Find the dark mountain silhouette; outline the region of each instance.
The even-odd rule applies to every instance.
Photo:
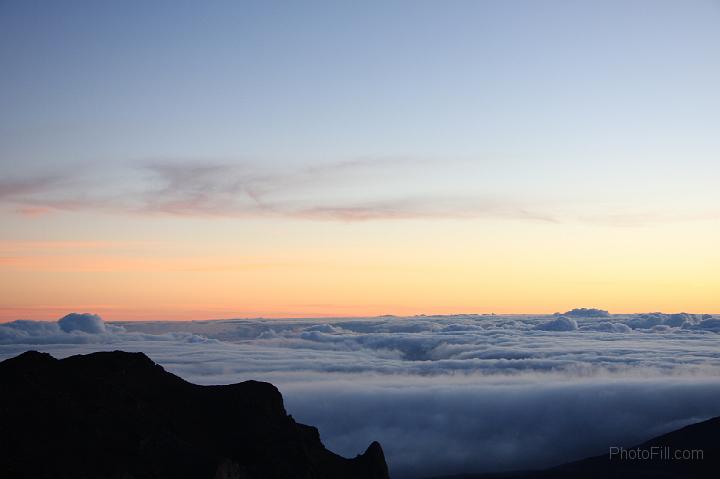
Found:
[[[579,478],[596,479],[710,479],[720,477],[720,416],[700,423],[694,424],[649,440],[639,445],[626,448],[626,451],[636,450],[647,451],[647,455],[654,451],[655,455],[646,459],[619,459],[617,451],[611,460],[609,451],[604,454],[572,462],[548,469],[536,471],[516,471],[504,473],[454,475],[436,479],[571,479]],[[687,459],[682,458],[683,451],[687,451]],[[676,450],[679,456],[674,458]],[[703,451],[695,454],[691,451]]]
[[[388,479],[388,472],[381,446],[374,441],[364,453],[353,459],[346,459],[326,449],[321,442],[317,428],[296,423],[285,411],[281,394],[272,384],[253,381],[221,386],[201,386],[192,384],[166,371],[142,353],[106,352],[75,356],[59,360],[47,354],[30,351],[0,363],[0,477],[5,479],[24,478],[123,479],[178,478],[209,479]]]

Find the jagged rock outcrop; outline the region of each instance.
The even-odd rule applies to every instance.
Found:
[[[142,353],[106,352],[75,356],[59,360],[47,354],[30,351],[0,363],[0,478],[145,479],[183,478],[202,479],[388,479],[388,472],[381,446],[374,441],[364,453],[353,459],[346,459],[326,449],[321,442],[316,428],[297,423],[285,411],[281,394],[272,384],[254,381],[220,386],[196,386],[166,371]]]

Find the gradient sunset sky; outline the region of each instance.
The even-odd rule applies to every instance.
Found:
[[[720,313],[720,1],[499,1],[291,2],[2,1],[0,11],[0,320],[54,319],[73,310],[95,312],[110,320],[446,313],[548,313],[580,306],[599,307],[615,312],[680,311]]]

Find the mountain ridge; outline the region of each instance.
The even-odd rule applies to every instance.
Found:
[[[29,351],[0,363],[0,382],[4,391],[0,398],[0,422],[4,425],[0,440],[0,471],[3,478],[69,478],[148,479],[152,478],[271,479],[299,478],[304,479],[389,479],[382,447],[376,441],[354,459],[344,458],[326,449],[316,428],[298,423],[285,411],[282,395],[271,383],[248,381],[229,385],[201,386],[190,383],[166,371],[143,353],[102,352],[57,359],[46,353]]]

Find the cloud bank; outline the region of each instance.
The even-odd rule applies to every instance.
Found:
[[[429,475],[545,466],[605,451],[609,444],[628,445],[705,418],[720,415],[720,318],[709,315],[648,313],[635,315],[511,316],[474,315],[282,320],[247,319],[185,322],[103,323],[94,315],[68,315],[57,323],[19,321],[0,325],[0,357],[8,357],[28,349],[42,349],[58,356],[108,349],[142,350],[169,370],[195,383],[214,384],[256,379],[274,382],[282,391],[288,411],[300,421],[318,426],[327,447],[350,456],[373,439],[382,442],[394,477],[402,479]]]
[[[125,342],[150,341],[215,342],[206,337],[184,332],[169,332],[162,334],[147,334],[135,332],[129,332],[122,326],[105,323],[100,316],[88,313],[71,313],[54,322],[25,320],[19,320],[6,323],[0,323],[0,345],[16,345],[23,346],[77,344],[95,343],[100,345],[109,344],[121,344]]]

